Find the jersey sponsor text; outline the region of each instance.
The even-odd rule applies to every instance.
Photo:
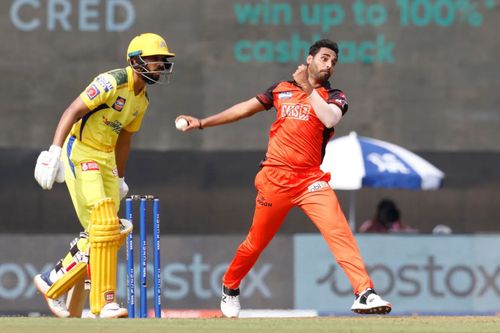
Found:
[[[111,82],[105,77],[101,75],[99,75],[96,79],[96,80],[103,88],[105,92],[108,92],[113,89],[113,86]]]
[[[85,162],[81,163],[81,167],[82,171],[96,171],[100,170],[98,163],[94,162],[95,161],[91,161],[89,162]]]
[[[98,94],[99,96],[100,91],[95,84],[92,84],[87,88],[86,93],[86,94],[90,100],[93,100]]]
[[[308,121],[311,107],[310,105],[298,103],[294,104],[289,103],[285,103],[281,105],[281,118],[291,118],[304,121]]]

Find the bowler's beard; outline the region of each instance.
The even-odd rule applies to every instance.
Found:
[[[312,74],[312,76],[317,83],[321,84],[321,85],[325,83],[330,79],[331,75],[332,74],[328,71],[317,71],[316,73]]]

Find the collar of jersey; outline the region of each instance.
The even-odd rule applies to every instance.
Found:
[[[134,91],[134,82],[133,69],[129,66],[126,67],[126,68],[128,80],[127,79],[128,86],[128,90],[130,91]],[[143,88],[140,93],[140,95],[144,94],[145,90],[145,88]]]

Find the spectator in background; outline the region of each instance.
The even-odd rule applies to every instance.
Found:
[[[377,210],[373,218],[366,221],[360,226],[359,232],[364,233],[384,233],[407,232],[417,232],[418,230],[414,229],[409,226],[402,223],[401,219],[401,215],[399,210],[396,205],[392,200],[388,199],[382,199],[377,206]]]

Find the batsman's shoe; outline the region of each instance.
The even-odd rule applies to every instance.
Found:
[[[94,319],[101,318],[106,319],[119,318],[123,318],[128,317],[128,311],[126,308],[122,308],[115,302],[111,302],[113,303],[108,303],[103,307],[99,315],[94,314],[91,312],[89,312],[88,317],[90,319]]]
[[[44,295],[46,294],[52,284],[52,283],[48,277],[48,274],[44,273],[42,274],[38,274],[34,277],[33,281],[38,291]]]
[[[47,302],[49,308],[54,315],[61,318],[66,318],[70,316],[70,313],[67,308],[66,303],[66,296],[65,294],[55,299],[52,299],[46,296],[46,294],[49,289],[51,285],[50,281],[45,274],[39,274],[34,277],[34,283],[38,291],[43,294]]]
[[[361,314],[387,314],[391,312],[392,306],[390,303],[382,299],[372,288],[369,288],[357,295],[356,299],[351,307],[351,311]]]
[[[222,288],[222,294],[220,306],[222,312],[225,317],[232,318],[238,318],[241,308],[239,300],[239,296],[240,292],[239,289],[231,289],[224,286]]]

